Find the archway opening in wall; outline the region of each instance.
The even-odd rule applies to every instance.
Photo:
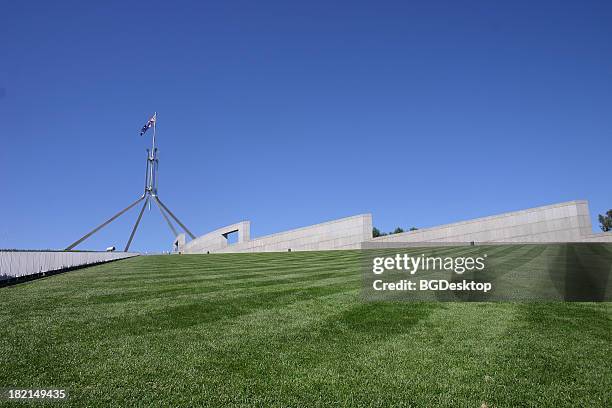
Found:
[[[230,245],[234,244],[238,242],[238,230],[236,230],[223,234],[223,235],[227,240],[228,245]]]

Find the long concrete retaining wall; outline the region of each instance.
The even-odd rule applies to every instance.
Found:
[[[363,241],[372,238],[372,219],[371,214],[363,214],[282,232],[253,239],[246,238],[234,244],[220,244],[220,239],[228,230],[235,230],[237,225],[241,225],[250,230],[250,223],[246,222],[222,228],[194,240],[179,248],[179,252],[189,253],[250,252],[311,251],[318,250],[349,249],[358,249]]]
[[[0,251],[0,281],[48,272],[56,271],[69,268],[105,262],[137,256],[137,253],[114,252],[78,252],[56,251]]]
[[[544,243],[567,242],[612,242],[612,233],[593,233],[589,214],[588,201],[576,200],[567,202],[507,213],[381,237],[372,238],[372,218],[370,214],[359,215],[266,236],[250,240],[250,222],[246,221],[221,228],[186,243],[184,234],[179,235],[174,243],[176,251],[187,253],[244,252],[298,251],[371,248],[395,243],[416,244],[480,243]],[[238,231],[238,243],[229,244],[227,234]]]
[[[588,242],[600,241],[606,238],[603,234],[593,234],[587,201],[572,201],[486,217],[403,233],[374,238],[372,242],[419,242],[423,243],[464,242],[488,243],[493,242]]]

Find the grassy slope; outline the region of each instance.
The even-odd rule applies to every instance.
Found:
[[[610,303],[362,303],[360,297],[359,262],[357,252],[203,255],[139,257],[0,289],[0,387],[68,387],[72,404],[93,406],[126,405],[205,405],[314,406],[324,404],[390,406],[479,406],[484,402],[491,406],[610,406],[612,401],[612,308]]]

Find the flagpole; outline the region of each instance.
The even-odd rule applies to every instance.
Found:
[[[150,159],[150,188],[151,188],[150,192],[152,195],[156,195],[155,186],[156,181],[155,180],[156,173],[155,166],[156,150],[155,152],[156,130],[156,111],[153,117],[154,118],[153,123],[153,128],[152,147]],[[149,212],[151,208],[151,203],[152,202],[148,201]]]
[[[154,201],[158,206],[162,214],[169,226],[175,236],[177,232],[167,214],[193,239],[196,238],[167,207],[162,203],[157,194],[157,180],[158,162],[156,154],[156,111],[154,115],[142,128],[139,135],[143,136],[151,126],[153,127],[152,144],[152,148],[150,152],[147,148],[147,168],[145,174],[145,187],[144,192],[140,198],[88,233],[77,241],[68,246],[66,250],[71,250],[101,229],[109,224],[135,206],[143,200],[145,201],[133,228],[124,251],[128,251],[140,222],[146,207],[151,207],[151,201]]]
[[[153,124],[153,143],[153,152],[155,148],[156,127],[156,111],[154,114],[155,121],[154,119]]]

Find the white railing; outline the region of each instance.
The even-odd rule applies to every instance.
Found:
[[[0,281],[4,280],[47,272],[51,272],[74,267],[105,262],[137,256],[140,254],[136,253],[114,252],[46,251],[6,251],[0,250]]]

